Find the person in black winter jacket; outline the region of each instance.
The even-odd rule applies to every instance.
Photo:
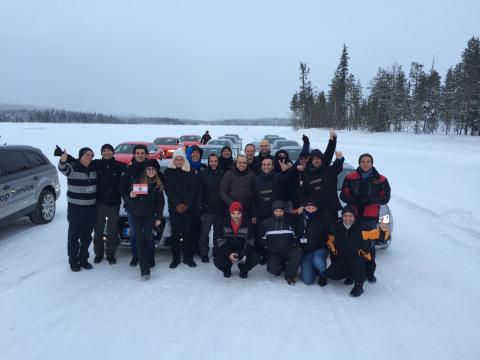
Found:
[[[117,244],[117,238],[119,215],[119,209],[121,202],[120,185],[120,181],[125,165],[114,158],[114,149],[112,145],[108,144],[104,144],[101,148],[102,159],[92,161],[93,168],[97,171],[97,190],[96,219],[93,242],[95,255],[94,262],[99,263],[102,261],[105,251],[107,260],[112,265],[116,263],[115,255]],[[106,250],[105,243],[103,239],[105,224],[106,223],[107,229]]]
[[[293,206],[293,201],[294,191],[292,191],[295,185],[295,180],[294,173],[291,169],[293,168],[292,161],[290,160],[288,152],[284,150],[279,150],[275,153],[274,162],[275,174],[274,189],[273,200],[282,200],[285,204],[285,209],[287,213],[291,213]]]
[[[172,230],[171,244],[172,258],[170,268],[176,268],[180,262],[180,254],[183,250],[183,262],[191,267],[197,266],[193,260],[194,248],[190,232],[192,214],[192,210],[197,202],[198,190],[198,182],[190,170],[190,166],[182,149],[178,149],[174,152],[172,161],[164,173],[165,183],[165,191],[168,198],[168,206]]]
[[[390,199],[391,191],[389,183],[387,178],[379,173],[373,165],[373,156],[367,153],[359,156],[359,166],[355,171],[350,173],[346,176],[341,190],[340,197],[346,204],[353,206],[357,210],[359,219],[361,220],[365,230],[376,228],[379,218],[380,206],[388,203]],[[367,278],[370,283],[376,283],[376,278],[374,274],[376,268],[375,255],[375,242],[371,241],[370,246],[372,260],[368,263]]]
[[[197,196],[194,202],[194,206],[190,210],[191,215],[190,236],[194,249],[194,253],[200,254],[201,229],[202,225],[201,216],[201,210],[198,197],[199,193],[197,191]],[[199,189],[201,184],[200,175],[201,171],[207,167],[201,160],[203,154],[203,150],[200,146],[196,145],[192,145],[187,148],[186,153],[186,157],[190,165],[190,170],[195,180],[196,184],[196,188]]]
[[[211,137],[208,130],[203,134],[203,135],[200,142],[204,145],[208,143],[211,139]]]
[[[306,285],[310,285],[314,283],[317,271],[319,275],[318,285],[323,286],[327,285],[327,279],[325,274],[327,266],[327,260],[329,253],[326,242],[329,231],[329,227],[327,219],[323,218],[318,209],[316,203],[311,202],[307,202],[302,213],[298,216],[297,223],[296,232],[299,243],[303,253],[301,264],[302,280]]]
[[[224,275],[227,278],[231,276],[231,269],[233,264],[238,264],[241,278],[247,278],[250,270],[258,264],[259,256],[253,248],[254,242],[254,238],[251,224],[243,218],[243,208],[241,203],[234,201],[229,207],[230,216],[225,222],[222,235],[218,240],[218,253],[214,259],[214,264]]]
[[[208,167],[200,171],[201,188],[199,194],[200,207],[202,212],[201,217],[200,255],[203,263],[209,263],[209,235],[213,223],[213,255],[214,257],[218,247],[217,240],[223,230],[223,225],[225,214],[225,205],[220,198],[218,191],[224,172],[219,169],[219,157],[215,154],[210,154],[208,158]]]
[[[338,216],[338,212],[341,208],[337,193],[337,188],[338,174],[342,171],[344,159],[341,152],[335,152],[336,158],[335,162],[329,166],[331,159],[324,156],[320,150],[314,149],[310,155],[312,166],[307,172],[305,176],[305,181],[303,185],[303,199],[304,203],[309,202],[314,202],[318,205],[320,212],[326,212],[331,218],[335,222]],[[335,142],[330,139],[328,147],[335,146]]]
[[[159,227],[162,221],[164,204],[163,185],[158,175],[159,171],[159,163],[155,160],[147,160],[145,168],[139,179],[135,179],[135,184],[144,184],[146,191],[138,192],[133,188],[133,184],[127,201],[127,205],[133,217],[136,237],[136,243],[139,265],[142,277],[146,279],[150,278],[150,268],[155,266],[154,256],[155,246],[152,237],[152,231],[154,227]]]
[[[254,224],[255,240],[255,250],[261,255],[260,264],[263,265],[267,263],[267,250],[264,244],[260,239],[263,235],[260,230],[259,224],[263,221],[272,216],[272,207],[274,188],[274,178],[275,174],[273,168],[273,158],[265,158],[262,162],[262,170],[259,175],[256,176],[254,180],[254,193],[252,199],[252,223]]]
[[[298,248],[294,231],[294,227],[285,211],[285,202],[277,200],[273,202],[273,216],[265,220],[261,223],[261,227],[265,244],[268,251],[267,271],[278,277],[281,273],[282,269],[285,269],[285,279],[290,286],[295,283],[298,270],[302,256],[302,251]]]
[[[332,262],[326,272],[328,278],[334,280],[341,280],[346,278],[345,284],[350,284],[354,281],[354,286],[350,293],[351,296],[356,297],[360,296],[363,292],[363,284],[366,278],[366,270],[367,264],[371,259],[369,241],[376,240],[383,240],[389,236],[388,226],[382,223],[379,228],[368,230],[364,230],[360,221],[356,221],[356,209],[348,205],[342,209],[342,219],[337,225],[333,233],[328,236],[327,244],[332,254]]]
[[[122,197],[127,214],[130,231],[130,242],[132,257],[130,264],[130,266],[136,266],[138,262],[135,231],[134,220],[128,207],[127,201],[129,197],[132,186],[135,180],[139,178],[144,171],[148,153],[147,147],[142,144],[134,145],[133,152],[133,158],[131,164],[125,167],[124,171],[120,180],[120,193]]]
[[[233,169],[234,164],[234,160],[232,150],[230,146],[223,146],[221,150],[219,160],[219,169],[225,172],[229,170]]]

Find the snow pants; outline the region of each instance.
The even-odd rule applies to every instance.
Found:
[[[89,254],[88,249],[92,241],[92,233],[95,223],[96,209],[95,205],[91,206],[73,206],[69,204],[67,211],[67,219],[69,224],[68,233],[68,252],[69,262],[71,265],[75,265],[84,263],[88,260]]]
[[[280,275],[283,268],[285,271],[285,276],[292,278],[297,276],[298,269],[303,255],[302,251],[298,248],[292,247],[287,254],[277,253],[270,253],[268,256],[267,267],[267,271],[276,276]]]
[[[200,250],[200,256],[208,256],[209,250],[209,238],[210,230],[213,224],[213,241],[214,253],[216,252],[217,246],[217,239],[222,236],[223,230],[223,225],[224,219],[223,214],[216,214],[218,215],[210,214],[203,214],[201,217],[201,233],[199,246]]]
[[[329,267],[326,271],[326,275],[329,279],[334,280],[341,280],[346,278],[350,278],[352,280],[356,283],[363,283],[366,278],[366,274],[367,260],[364,258],[359,256],[355,256],[349,259],[340,257],[335,257]]]
[[[106,253],[107,258],[115,256],[117,245],[118,223],[119,219],[119,206],[112,206],[96,202],[96,216],[93,241],[94,245],[94,251],[96,256],[102,256]],[[102,237],[104,236],[105,222],[107,226],[106,250],[105,247],[105,242]]]
[[[186,262],[193,261],[194,249],[193,243],[190,235],[191,223],[191,213],[188,211],[180,215],[175,209],[170,208],[169,211],[172,230],[171,246],[172,256],[174,261],[180,261],[181,252],[183,252],[183,261]]]
[[[149,263],[154,263],[154,258],[155,246],[152,237],[152,232],[155,222],[155,216],[149,216],[145,217],[143,216],[139,216],[132,214],[136,237],[136,251],[141,274],[142,275],[150,274],[150,270]]]
[[[218,251],[214,259],[214,264],[220,271],[224,272],[231,271],[232,265],[233,265],[231,261],[228,256],[221,251]],[[253,249],[247,256],[246,262],[243,264],[237,264],[240,271],[247,273],[254,267],[259,263],[260,257]]]

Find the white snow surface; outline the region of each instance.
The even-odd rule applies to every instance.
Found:
[[[299,278],[296,286],[288,286],[285,281],[268,274],[264,266],[255,267],[246,280],[239,278],[236,270],[228,280],[210,262],[192,269],[183,264],[174,270],[169,270],[170,252],[157,250],[157,264],[149,281],[141,280],[138,267],[130,268],[130,251],[118,250],[118,264],[111,266],[104,261],[92,270],[74,273],[69,270],[67,258],[66,179],[61,175],[62,195],[57,202],[57,213],[52,223],[34,227],[26,217],[0,229],[0,359],[313,359],[478,359],[480,355],[480,309],[480,223],[479,212],[480,138],[459,136],[430,136],[406,134],[375,134],[339,131],[337,149],[343,151],[346,161],[355,166],[361,153],[368,152],[373,155],[375,167],[389,179],[392,190],[390,205],[395,221],[393,240],[389,249],[377,251],[377,284],[365,284],[365,293],[359,299],[348,296],[351,287],[331,281],[325,288],[304,285]],[[207,128],[187,126],[107,125],[65,124],[20,124],[2,123],[0,127],[1,143],[28,144],[41,149],[56,166],[58,159],[53,157],[54,145],[59,144],[76,157],[81,146],[92,146],[98,158],[102,143],[116,144],[128,140],[152,140],[159,136],[203,133]],[[329,131],[315,129],[295,131],[285,127],[234,127],[208,126],[213,138],[227,133],[239,133],[245,143],[271,133],[299,140],[303,132],[311,137],[312,146],[325,150]]]

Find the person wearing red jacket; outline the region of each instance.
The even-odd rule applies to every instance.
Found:
[[[389,203],[391,190],[387,178],[379,173],[373,166],[373,158],[371,154],[366,153],[359,156],[359,167],[353,172],[347,175],[344,180],[340,195],[340,199],[349,205],[353,206],[356,210],[365,230],[375,229],[379,218],[380,206]],[[370,283],[375,283],[376,281],[374,274],[376,268],[375,257],[375,241],[370,241],[370,249],[372,256],[372,261],[369,263],[367,271],[367,278]]]

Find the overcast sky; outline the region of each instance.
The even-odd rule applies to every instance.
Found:
[[[405,0],[401,1],[284,1],[238,0],[199,1],[43,0],[0,0],[0,102],[39,105],[74,110],[198,119],[289,117],[289,101],[298,87],[298,61],[307,62],[311,69],[311,79],[316,88],[327,90],[344,43],[348,46],[351,71],[366,87],[380,66],[387,67],[396,62],[408,73],[411,61],[419,61],[429,70],[433,60],[443,79],[448,68],[458,62],[469,38],[480,35],[480,0],[434,1]]]

